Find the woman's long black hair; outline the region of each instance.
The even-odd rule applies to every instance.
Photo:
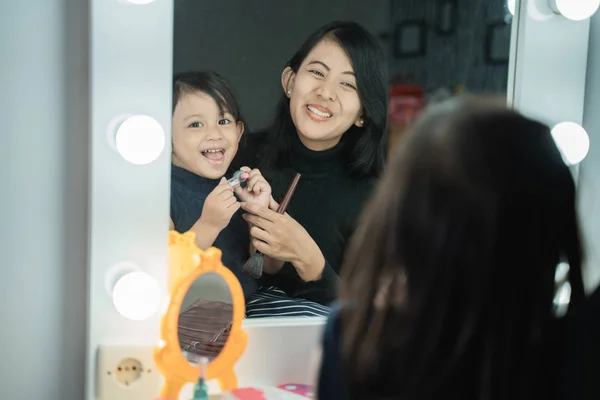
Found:
[[[571,307],[584,299],[581,273],[582,253],[576,210],[575,183],[554,142],[548,127],[508,109],[467,97],[450,100],[427,111],[409,133],[388,166],[352,240],[342,268],[341,302],[353,306],[342,312],[343,370],[351,398],[419,400],[460,399],[487,400],[556,398],[558,376],[563,353],[562,320],[553,313],[556,267],[562,261],[570,265]]]
[[[285,64],[296,74],[302,63],[314,47],[324,39],[333,40],[344,50],[351,62],[356,78],[358,94],[363,111],[364,123],[363,127],[352,126],[344,135],[344,155],[349,172],[355,176],[378,176],[384,166],[387,149],[387,121],[388,87],[387,61],[378,40],[364,28],[357,23],[336,21],[323,26],[311,35],[289,61]],[[281,168],[288,165],[293,135],[297,135],[297,130],[293,123],[290,112],[289,98],[283,92],[276,108],[274,121],[269,129],[263,149],[259,156],[261,169]]]

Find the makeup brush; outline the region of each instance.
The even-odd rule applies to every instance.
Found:
[[[245,273],[254,279],[258,279],[262,276],[265,259],[270,260],[270,257],[266,256],[260,252],[256,251],[245,263],[242,268]],[[301,176],[301,174],[297,173],[287,190],[285,195],[276,212],[282,215],[285,211],[297,186]]]

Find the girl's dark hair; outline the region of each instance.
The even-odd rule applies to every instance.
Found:
[[[240,107],[235,95],[228,81],[219,74],[212,71],[189,71],[175,74],[173,81],[173,112],[184,94],[192,94],[200,92],[207,94],[215,101],[223,114],[227,112],[231,114],[237,122],[241,122],[246,125],[241,113]]]
[[[358,95],[363,109],[364,125],[360,128],[353,125],[344,135],[344,150],[347,167],[352,175],[361,176],[378,176],[385,162],[387,131],[388,78],[387,73],[387,63],[382,49],[376,38],[356,22],[339,22],[335,21],[322,27],[310,35],[300,48],[286,64],[295,73],[313,48],[324,39],[335,41],[345,52],[353,67],[356,78]],[[267,170],[275,166],[280,168],[289,165],[292,137],[298,133],[293,123],[290,112],[289,98],[283,92],[277,106],[274,120],[268,131],[264,151],[261,155],[262,168]]]
[[[563,353],[562,320],[553,311],[556,266],[564,260],[570,267],[571,300],[568,312],[585,298],[581,274],[582,252],[576,212],[576,190],[573,178],[552,138],[548,127],[483,99],[464,96],[450,100],[425,111],[395,154],[364,214],[345,257],[340,292],[342,303],[351,305],[341,313],[344,375],[352,399],[477,399],[482,400],[556,398],[557,377]]]

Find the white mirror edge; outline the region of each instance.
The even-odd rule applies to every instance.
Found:
[[[316,316],[314,317],[280,317],[258,318],[254,319],[250,318],[245,319],[242,325],[245,329],[247,327],[266,326],[271,326],[276,327],[283,326],[297,326],[320,325],[324,325],[327,319],[326,317],[320,317]]]
[[[551,127],[561,122],[574,122],[586,128],[584,118],[591,20],[572,21],[559,15],[543,20],[536,19],[531,9],[533,1],[518,0],[517,21],[513,27],[513,33],[518,30],[511,45],[511,69],[509,73],[509,93],[513,93],[508,103],[525,115],[541,120]],[[586,165],[585,159],[583,163],[571,167],[579,192],[579,209],[581,225],[585,240],[586,260],[584,266],[584,279],[587,290],[592,290],[600,279],[600,268],[596,267],[600,257],[595,248],[594,237],[597,230],[589,218],[581,218],[581,215],[593,215],[596,201],[591,198],[594,187],[599,185],[590,176],[586,182],[580,175],[580,169]],[[588,129],[589,135],[594,134]]]
[[[90,127],[89,168],[89,247],[87,365],[86,400],[101,398],[101,388],[97,363],[99,346],[115,343],[132,346],[141,345],[147,346],[147,358],[152,359],[153,347],[159,344],[162,309],[144,321],[130,321],[118,313],[104,287],[105,275],[112,265],[125,261],[132,262],[159,282],[162,303],[167,302],[167,238],[170,180],[170,148],[173,45],[173,0],[157,0],[148,4],[138,5],[116,0],[91,0],[89,13]],[[111,139],[115,133],[108,131],[118,116],[132,114],[149,115],[161,125],[165,133],[165,147],[157,159],[147,165],[135,165],[127,161],[116,151]]]

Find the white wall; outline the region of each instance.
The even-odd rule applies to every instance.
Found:
[[[84,399],[87,278],[87,163],[88,159],[87,58],[87,0],[32,0],[26,1],[1,1],[0,8],[0,265],[2,272],[0,280],[0,390],[2,399]]]
[[[580,211],[587,247],[586,281],[588,288],[594,287],[600,280],[600,111],[600,12],[592,18],[589,42],[588,63],[586,85],[586,90],[583,125],[586,129],[590,137],[591,144],[589,154],[580,166]]]

